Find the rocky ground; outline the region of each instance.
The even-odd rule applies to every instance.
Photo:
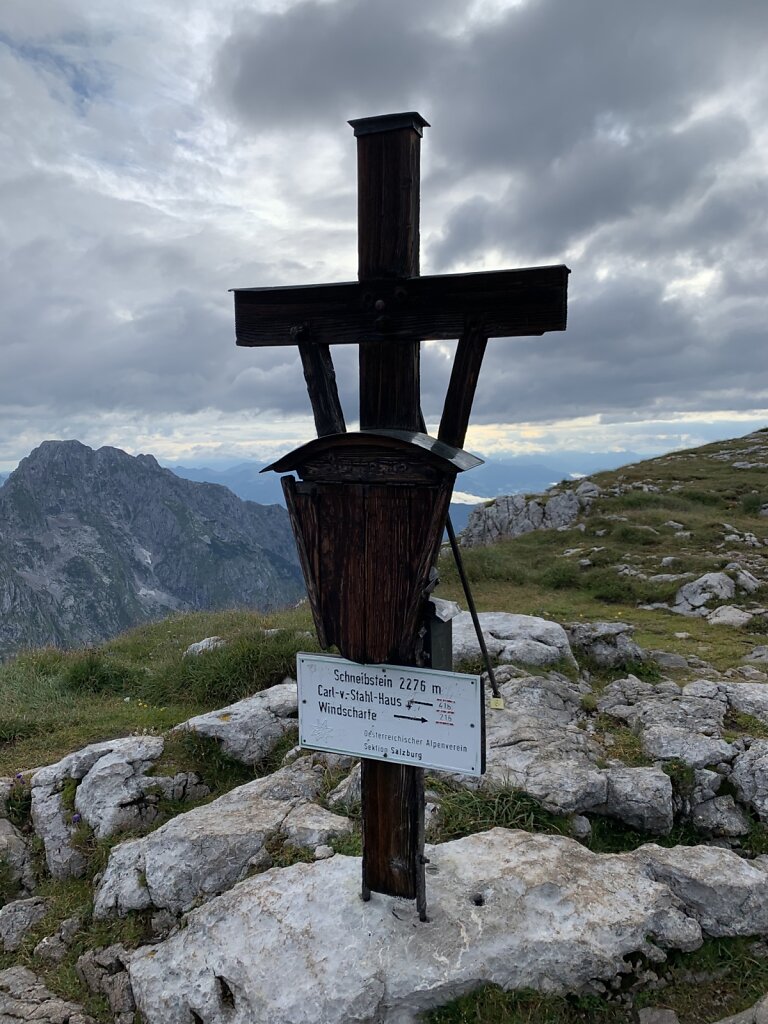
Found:
[[[352,759],[291,749],[278,769],[207,802],[201,780],[192,772],[162,773],[164,746],[180,734],[137,736],[90,745],[53,765],[1,781],[0,849],[17,896],[0,909],[0,944],[20,961],[0,973],[0,1020],[87,1021],[86,1012],[48,992],[37,971],[67,956],[85,922],[53,919],[39,883],[41,853],[49,876],[63,883],[89,875],[88,841],[111,840],[103,866],[94,875],[91,927],[141,914],[146,938],[141,944],[86,951],[75,962],[81,981],[104,998],[118,1024],[133,1022],[136,1007],[147,1024],[234,1021],[409,1022],[480,983],[548,991],[609,992],[635,955],[652,981],[670,950],[694,950],[706,938],[768,934],[768,860],[754,844],[768,818],[768,648],[756,644],[741,664],[726,672],[637,646],[629,624],[561,624],[533,616],[485,613],[480,620],[494,656],[505,708],[488,710],[488,770],[484,779],[438,778],[430,795],[428,829],[436,834],[448,793],[474,790],[523,793],[557,822],[558,835],[496,828],[429,848],[430,923],[420,926],[411,906],[378,896],[368,905],[359,901],[360,859],[343,853],[355,835],[358,776]],[[231,706],[181,724],[179,731],[212,738],[234,759],[261,761],[295,726],[296,686],[290,679]],[[619,855],[591,852],[589,834],[605,818],[638,835],[638,848]],[[476,642],[464,612],[454,619],[457,660],[475,655]],[[595,690],[592,676],[597,665],[614,667],[618,677]],[[173,801],[179,812],[153,829],[161,800]],[[647,841],[673,834],[686,841],[668,848]],[[654,682],[620,670],[629,663]],[[20,820],[19,809],[28,798],[28,821]]]

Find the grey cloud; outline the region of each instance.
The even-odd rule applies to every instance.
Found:
[[[631,418],[690,409],[751,408],[766,402],[765,288],[768,208],[761,143],[767,81],[759,63],[768,28],[765,0],[742,0],[737,11],[717,0],[647,0],[640,4],[530,0],[493,20],[456,27],[469,6],[459,0],[328,0],[289,5],[282,13],[240,12],[228,37],[207,40],[173,34],[179,11],[172,3],[152,15],[158,38],[145,40],[114,11],[106,28],[81,12],[59,16],[36,35],[23,3],[8,24],[26,46],[42,44],[91,69],[97,87],[85,107],[73,105],[72,68],[45,68],[20,46],[0,47],[1,74],[14,95],[3,122],[13,141],[0,160],[0,300],[4,314],[0,402],[63,415],[138,410],[150,416],[212,409],[239,416],[259,409],[265,417],[307,413],[308,403],[295,350],[235,350],[230,287],[336,280],[355,274],[355,144],[345,118],[416,107],[434,124],[425,137],[424,208],[434,210],[421,261],[426,273],[498,258],[511,265],[566,260],[572,263],[570,326],[567,334],[490,342],[476,401],[476,422],[510,422],[595,414]],[[450,367],[438,348],[423,349],[424,412],[433,421],[440,412]],[[347,347],[333,351],[346,414],[356,416],[357,352]],[[701,295],[675,296],[668,283],[705,268],[717,277]],[[230,174],[245,177],[255,200],[241,215],[228,206]],[[221,24],[234,4],[223,5]]]
[[[690,196],[696,197],[715,181],[718,171],[741,155],[751,141],[747,124],[731,115],[705,119],[675,133],[666,127],[625,146],[592,137],[577,145],[574,149],[543,172],[511,184],[506,201],[498,205],[476,195],[454,211],[442,238],[430,255],[441,269],[493,246],[510,246],[530,253],[532,259],[564,249],[601,226],[637,215],[640,226],[650,211],[672,212]]]
[[[641,132],[662,122],[671,124],[689,115],[695,103],[728,84],[732,73],[743,74],[744,54],[768,28],[768,10],[756,0],[739,8],[739,17],[715,0],[685,0],[671,5],[664,0],[649,0],[641,4],[611,4],[596,0],[565,4],[554,0],[540,0],[512,10],[500,23],[479,30],[461,52],[459,64],[451,66],[451,82],[436,92],[435,124],[443,120],[454,128],[444,143],[449,157],[466,169],[479,163],[504,168],[540,168],[561,157],[603,123]]]
[[[413,94],[422,94],[425,80],[424,65],[437,40],[424,21],[430,9],[439,6],[438,0],[413,5],[407,0],[371,4],[358,0],[337,0],[331,3],[303,2],[290,7],[284,13],[242,15],[219,53],[215,68],[216,92],[248,124],[261,130],[302,126],[336,130],[340,119],[380,112],[399,106],[410,107]],[[378,112],[366,108],[383,102],[384,108]]]
[[[680,409],[719,409],[724,391],[729,392],[732,409],[748,409],[761,406],[756,396],[765,401],[768,387],[768,351],[751,330],[734,332],[715,343],[678,302],[663,302],[658,285],[625,281],[572,304],[568,331],[529,339],[499,339],[489,342],[473,412],[474,422],[531,421],[601,414],[629,418],[639,411],[661,417]],[[441,396],[432,394],[428,415],[437,415],[441,406]]]

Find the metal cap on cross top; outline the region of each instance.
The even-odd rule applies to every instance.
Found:
[[[297,345],[320,442],[309,443],[274,464],[274,470],[297,469],[302,479],[284,478],[283,485],[318,634],[323,647],[334,643],[343,658],[367,664],[386,656],[402,666],[426,665],[423,624],[456,473],[470,467],[472,458],[462,449],[488,338],[537,335],[566,329],[568,267],[558,266],[424,277],[419,274],[420,139],[428,122],[416,111],[350,120],[357,140],[358,204],[358,282],[291,287],[235,289],[236,342],[243,346]],[[415,766],[362,759],[363,898],[375,892],[416,900],[421,919],[426,919],[423,771]],[[436,440],[425,435],[420,403],[420,341],[432,339],[459,339]],[[360,378],[360,432],[347,434],[330,348],[334,344],[359,344]]]
[[[422,129],[431,125],[418,112],[414,111],[395,113],[349,120],[348,123],[353,129],[356,137],[373,133],[403,129],[414,129],[421,137],[423,134]]]

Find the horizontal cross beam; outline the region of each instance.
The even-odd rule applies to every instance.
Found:
[[[314,344],[356,344],[379,341],[453,339],[461,336],[470,323],[486,337],[528,336],[565,330],[568,268],[563,265],[526,269],[290,287],[235,289],[236,342],[241,346],[285,346],[297,344],[301,336]]]

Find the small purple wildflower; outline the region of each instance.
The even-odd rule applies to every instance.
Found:
[[[73,824],[78,824],[82,821],[82,817],[80,813],[74,813],[71,820]]]

